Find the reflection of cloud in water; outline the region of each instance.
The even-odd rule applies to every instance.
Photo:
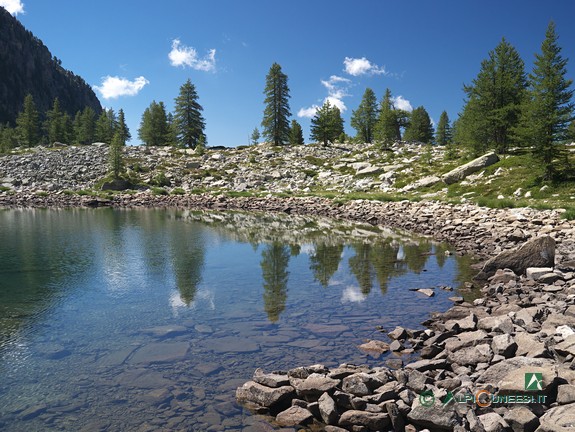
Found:
[[[190,309],[194,310],[198,308],[214,310],[215,308],[215,295],[214,291],[204,290],[198,290],[194,297],[194,299],[188,306],[181,298],[179,290],[173,290],[170,295],[169,302],[173,313],[176,317],[181,309]]]
[[[302,254],[311,255],[315,253],[315,247],[313,244],[307,243],[306,244],[302,244],[300,247],[300,254]]]
[[[344,303],[351,303],[349,302],[358,303],[363,302],[367,297],[363,294],[358,286],[347,286],[344,290],[342,294],[341,302]]]

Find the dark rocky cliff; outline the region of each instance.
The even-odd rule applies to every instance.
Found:
[[[0,123],[8,122],[13,124],[22,107],[25,96],[29,93],[33,96],[37,109],[42,113],[51,108],[54,98],[59,98],[61,108],[72,116],[78,111],[87,106],[92,107],[98,114],[102,110],[100,102],[92,89],[82,78],[63,68],[44,44],[3,8],[0,6]]]

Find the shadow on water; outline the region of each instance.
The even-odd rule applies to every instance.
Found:
[[[5,210],[0,212],[0,429],[11,431],[46,430],[125,430],[143,429],[239,430],[254,421],[234,403],[234,389],[259,366],[274,370],[321,362],[331,366],[346,362],[380,364],[385,358],[372,358],[356,349],[365,339],[384,338],[376,329],[379,325],[417,327],[432,311],[448,309],[450,293],[439,290],[432,300],[409,290],[413,288],[453,285],[456,290],[469,278],[467,258],[446,255],[450,246],[384,228],[341,221],[275,214],[196,212],[184,210],[74,210]]]

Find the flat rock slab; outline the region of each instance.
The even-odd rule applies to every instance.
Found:
[[[575,335],[572,335],[567,337],[564,341],[558,344],[554,347],[557,352],[564,355],[575,355]]]
[[[308,330],[313,333],[321,335],[338,336],[342,333],[349,330],[348,326],[340,324],[315,324],[311,323],[313,324],[308,324],[304,326]]]
[[[188,330],[186,327],[178,325],[166,325],[164,326],[160,326],[143,329],[142,331],[144,334],[148,334],[160,338],[167,338],[186,333]]]
[[[173,382],[165,378],[161,373],[143,369],[137,369],[124,372],[117,376],[116,381],[121,386],[146,389],[165,388],[173,384]]]
[[[309,421],[314,417],[307,409],[297,406],[292,406],[286,410],[279,413],[276,418],[276,422],[281,426],[294,426],[307,423]]]
[[[133,364],[167,363],[183,360],[186,356],[190,347],[189,342],[158,342],[146,345],[136,351],[129,362]]]
[[[270,388],[257,383],[253,381],[248,381],[236,390],[236,398],[240,403],[247,402],[251,402],[264,407],[272,407],[289,399],[291,399],[295,396],[295,392],[293,386],[283,386],[276,388]]]
[[[540,419],[540,426],[537,430],[541,432],[566,432],[574,430],[575,422],[575,404],[569,404],[555,407],[546,412]]]
[[[483,383],[489,383],[495,385],[502,394],[510,394],[523,393],[526,391],[525,386],[526,373],[542,373],[541,391],[544,391],[553,384],[557,376],[557,369],[554,361],[549,359],[521,357],[515,357],[500,362],[490,367],[482,374],[478,377],[478,382]]]
[[[256,352],[260,350],[260,346],[255,342],[249,339],[230,336],[209,340],[206,343],[206,348],[217,353],[245,353]]]
[[[372,340],[366,343],[365,343],[358,346],[359,349],[369,355],[375,358],[379,358],[382,354],[390,350],[390,345],[382,341],[376,340]]]

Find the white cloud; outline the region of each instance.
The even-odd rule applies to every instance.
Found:
[[[297,116],[301,118],[312,118],[315,116],[316,112],[320,107],[317,105],[313,105],[310,107],[306,108],[302,108],[298,111]]]
[[[372,63],[368,59],[364,57],[360,58],[354,58],[346,57],[344,60],[344,71],[350,75],[354,76],[379,74],[387,75],[385,68]]]
[[[413,108],[410,102],[402,96],[400,94],[399,96],[393,97],[392,100],[395,108],[398,109],[404,110],[410,112],[414,109]]]
[[[24,13],[24,5],[22,1],[20,0],[0,0],[0,7],[4,7],[10,14],[15,15],[19,14],[20,13]]]
[[[123,96],[133,96],[138,94],[146,84],[150,84],[148,80],[142,76],[136,78],[132,81],[128,80],[128,79],[116,76],[107,76],[103,78],[101,86],[94,86],[95,89],[100,92],[104,99],[114,99]]]
[[[327,80],[321,80],[321,84],[328,90],[328,96],[323,101],[323,103],[329,101],[332,106],[337,106],[342,113],[348,109],[342,99],[345,97],[349,96],[348,89],[351,83],[351,80],[339,76],[333,75]],[[320,107],[315,104],[307,108],[301,108],[298,112],[298,117],[313,118]]]
[[[189,47],[182,45],[180,39],[174,39],[172,42],[172,49],[168,55],[171,65],[177,67],[183,67],[187,66],[193,69],[208,72],[215,71],[216,63],[215,57],[216,53],[216,49],[210,49],[204,58],[198,58],[197,52],[193,47]]]

